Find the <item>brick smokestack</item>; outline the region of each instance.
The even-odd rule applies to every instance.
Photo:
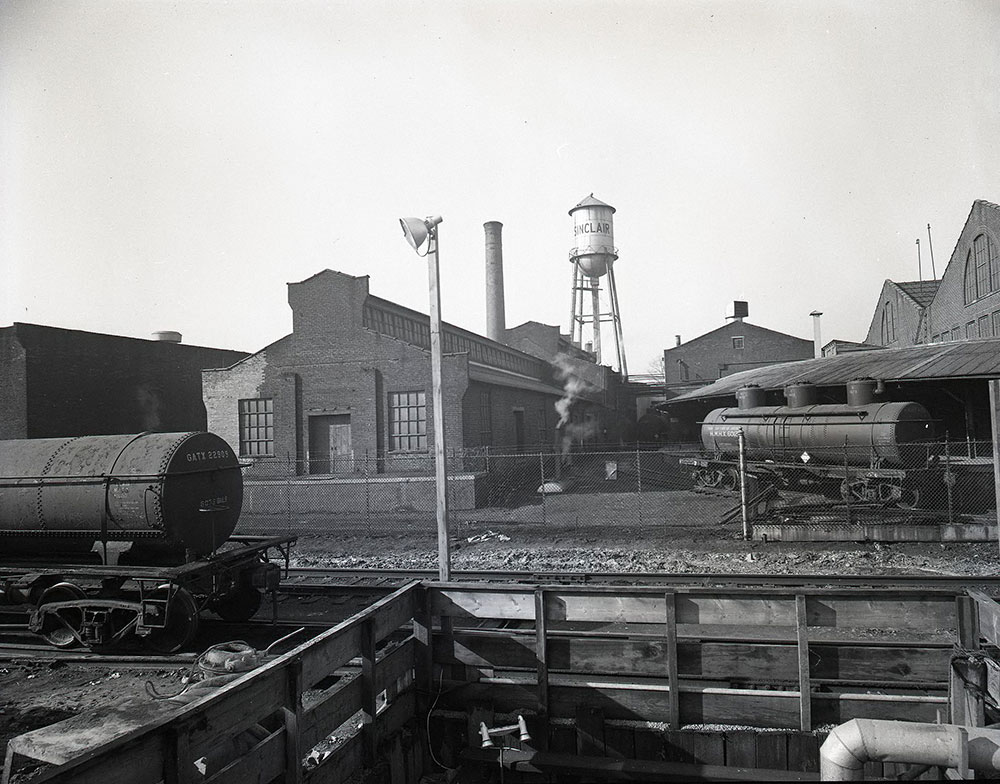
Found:
[[[502,223],[495,221],[484,223],[485,235],[486,288],[486,334],[491,340],[503,342],[505,334],[505,314],[502,247],[501,235]]]

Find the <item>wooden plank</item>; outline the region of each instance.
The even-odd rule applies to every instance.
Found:
[[[159,778],[163,775],[164,761],[162,735],[148,734],[140,737],[133,743],[117,747],[114,755],[99,754],[85,759],[80,758],[43,772],[32,782],[70,782],[82,784],[148,784],[151,777]]]
[[[292,655],[300,655],[303,660],[303,688],[311,688],[327,676],[345,665],[361,651],[361,625],[369,619],[374,619],[374,634],[378,642],[411,620],[416,607],[419,583],[410,583],[318,636],[294,649],[279,660]]]
[[[756,755],[757,765],[761,768],[776,770],[788,770],[787,732],[759,732],[755,735]]]
[[[985,638],[987,643],[996,646],[1000,645],[1000,605],[990,597],[981,591],[970,588],[967,592],[970,599],[974,602],[975,624],[960,625],[960,631],[963,646],[969,649],[977,649],[981,646],[980,637]]]
[[[679,729],[681,725],[680,715],[678,650],[676,593],[668,590],[665,594],[665,648],[664,655],[666,659],[667,679],[669,690],[669,698],[668,721],[671,729]],[[624,670],[629,671],[635,671],[626,664]]]
[[[604,739],[604,715],[600,708],[586,704],[577,704],[575,712],[575,722],[577,737],[576,751],[578,755],[593,756],[604,756],[606,747]]]
[[[693,724],[731,724],[776,728],[796,728],[800,725],[799,692],[755,689],[708,688],[681,682],[681,712],[686,722]],[[638,716],[649,721],[666,721],[669,708],[669,689],[664,685],[656,688],[633,685],[576,681],[568,677],[564,685],[561,677],[551,683],[551,716],[574,718],[577,705],[584,701],[601,709],[607,719],[634,719]],[[932,721],[947,705],[947,698],[943,693],[937,696],[921,694],[903,695],[831,692],[813,695],[813,723],[841,723],[855,715],[868,718],[907,718],[918,721]],[[469,685],[449,684],[439,704],[441,708],[461,709],[471,700],[491,699],[498,712],[514,712],[528,707],[535,691],[531,680],[493,679]]]
[[[686,730],[671,730],[666,733],[665,741],[666,755],[666,761],[694,764],[720,766],[725,765],[725,739],[723,733],[705,732]]]
[[[634,759],[657,760],[665,759],[665,737],[663,731],[646,728],[637,728],[634,732]]]
[[[362,689],[360,679],[353,676],[342,680],[326,691],[322,699],[309,705],[303,714],[300,732],[303,749],[310,749],[330,734],[350,718],[361,710]]]
[[[504,754],[505,764],[509,764],[519,772],[532,778],[523,780],[537,781],[539,775],[555,776],[556,780],[611,781],[656,782],[687,782],[708,780],[731,781],[817,781],[815,774],[774,770],[766,770],[666,761],[612,759],[564,754],[512,751]],[[499,759],[499,751],[495,749],[468,749],[461,755],[466,763],[477,763],[483,770],[496,769]]]
[[[805,731],[811,731],[812,725],[809,644],[806,598],[803,594],[795,596],[796,612],[797,648],[797,662],[800,702],[800,730]]]
[[[375,682],[376,640],[374,618],[368,618],[362,623],[361,646],[360,652],[362,660],[360,681],[361,685],[362,732],[366,764],[370,766],[374,765],[378,739],[375,732],[374,723],[376,712],[377,692]]]
[[[286,774],[284,778],[286,784],[300,784],[302,777],[302,768],[301,761],[304,756],[301,733],[303,711],[302,698],[302,667],[301,658],[296,657],[290,660],[284,671],[287,676],[287,707],[282,709],[285,741],[284,746],[285,766]]]
[[[814,733],[790,733],[787,737],[788,771],[819,772],[819,752],[820,746],[825,737],[821,738]]]
[[[725,765],[729,766],[754,768],[758,767],[757,752],[757,737],[759,733],[747,730],[729,731],[724,732],[725,744]]]
[[[806,597],[809,626],[844,628],[887,628],[919,632],[951,628],[954,623],[953,594],[925,594],[918,596],[897,591],[856,591],[848,593],[813,592]],[[781,626],[795,628],[794,596],[783,592],[745,592],[728,590],[709,594],[677,590],[677,623],[682,624],[712,624],[756,627]],[[665,613],[663,596],[637,594],[634,590],[620,589],[616,592],[551,587],[546,589],[546,613],[550,622],[661,623]],[[444,587],[433,589],[432,602],[435,612],[461,617],[492,618],[511,620],[529,620],[533,618],[533,597],[528,591]]]
[[[549,706],[549,670],[548,647],[548,622],[544,589],[539,588],[535,592],[534,598],[535,620],[535,636],[534,647],[537,689],[537,713],[542,729],[537,747],[545,750],[547,734],[544,730],[548,720]]]
[[[199,778],[206,784],[264,784],[288,773],[286,766],[284,730],[280,729],[269,735],[254,746],[251,750],[208,778]]]
[[[635,728],[628,725],[621,725],[611,722],[605,722],[604,727],[605,752],[607,756],[619,758],[632,759],[636,758],[635,743]]]
[[[875,681],[909,683],[914,681],[943,683],[951,651],[951,645],[923,649],[900,646],[868,645],[866,641],[835,643],[810,641],[813,679]],[[782,643],[678,642],[677,662],[678,676],[753,683],[794,682],[798,652],[794,642]],[[670,673],[669,641],[651,640],[556,637],[548,636],[547,657],[550,670],[600,674],[626,672],[649,676]],[[435,658],[441,662],[458,662],[472,667],[502,669],[535,667],[533,639],[500,630],[492,636],[478,631],[474,633],[456,632],[454,649],[449,652],[440,641],[435,641]]]

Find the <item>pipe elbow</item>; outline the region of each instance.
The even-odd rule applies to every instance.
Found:
[[[858,719],[853,719],[833,729],[820,748],[820,776],[822,781],[833,780],[849,781],[863,779],[863,768],[867,758],[864,735]]]

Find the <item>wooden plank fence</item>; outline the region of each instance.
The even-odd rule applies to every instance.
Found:
[[[390,781],[416,783],[423,768],[424,721],[432,698],[436,700],[435,739],[443,738],[448,715],[473,716],[451,744],[486,759],[493,752],[476,749],[478,720],[503,722],[519,712],[528,720],[533,739],[524,764],[544,765],[543,753],[583,755],[594,766],[597,760],[642,761],[643,775],[686,775],[684,765],[770,771],[787,780],[812,775],[822,731],[854,717],[948,722],[957,698],[949,693],[949,671],[957,631],[973,623],[1000,638],[1000,614],[992,603],[947,592],[864,589],[739,589],[412,583],[284,655],[203,698],[47,771],[36,781],[115,784],[344,781],[381,759]],[[410,723],[416,745],[406,748],[399,731]],[[43,744],[43,730],[28,735]],[[314,765],[301,764],[312,749]],[[360,657],[360,669],[346,666]]]

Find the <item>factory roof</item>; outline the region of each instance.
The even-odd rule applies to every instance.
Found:
[[[925,307],[931,303],[940,284],[940,280],[934,280],[932,281],[924,281],[894,282],[900,289],[922,307]]]
[[[780,389],[793,383],[809,382],[819,386],[841,385],[855,378],[873,378],[888,381],[914,381],[932,379],[982,378],[1000,378],[1000,338],[989,338],[839,354],[833,356],[774,365],[735,373],[672,399],[669,403],[681,402],[735,395],[737,389],[751,383],[766,389]]]

